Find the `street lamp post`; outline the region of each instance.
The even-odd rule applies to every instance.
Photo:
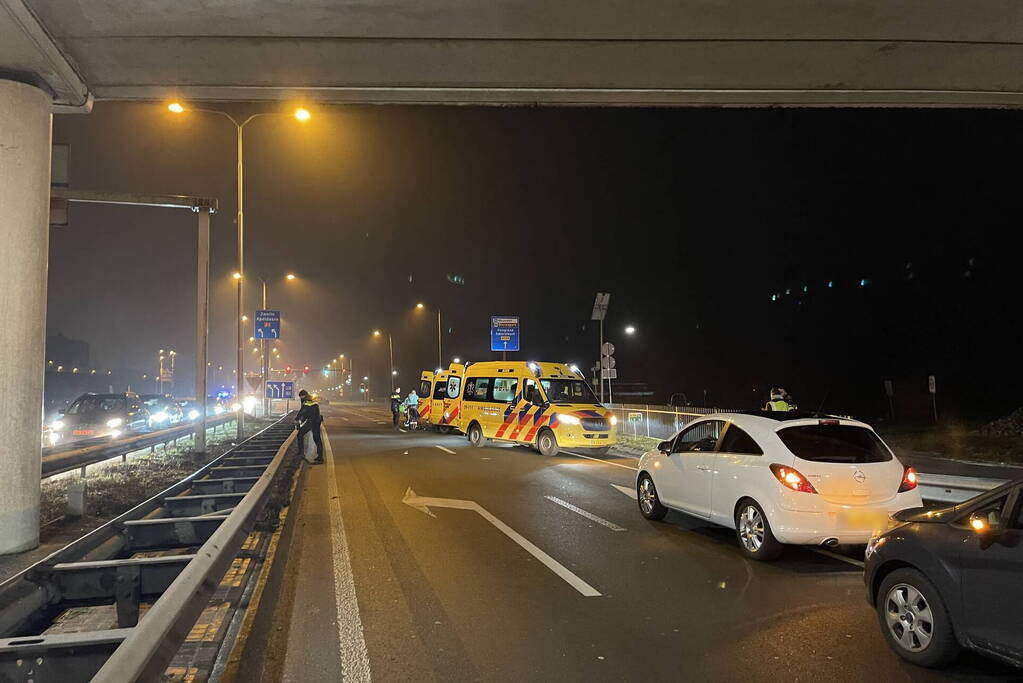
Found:
[[[243,128],[258,116],[285,115],[279,112],[262,112],[251,115],[240,123],[229,113],[217,110],[194,108],[186,109],[181,103],[175,102],[167,106],[171,112],[178,114],[188,111],[216,114],[228,119],[236,128],[237,138],[237,255],[238,265],[237,278],[238,282],[237,295],[237,347],[236,396],[240,395],[244,381],[243,326],[244,234],[244,174],[243,159],[244,155],[243,136]],[[237,414],[237,434],[239,439],[243,437],[244,423],[244,409]],[[295,118],[302,122],[310,118],[309,111],[300,107],[294,113]]]
[[[387,335],[388,341],[390,376],[390,383],[391,391],[393,394],[394,388],[394,378],[396,374],[393,362],[393,343],[391,335],[389,331]],[[383,333],[378,329],[373,332],[373,337],[379,337]]]
[[[438,354],[438,363],[437,367],[443,367],[442,338],[442,315],[441,310],[438,306],[437,311],[437,332]],[[425,308],[425,304],[420,302],[416,304],[416,309],[421,310]]]

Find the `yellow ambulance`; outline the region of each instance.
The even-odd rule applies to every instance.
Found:
[[[461,382],[461,399],[455,423],[474,446],[481,447],[491,440],[533,445],[542,455],[553,456],[563,447],[601,454],[617,442],[617,418],[599,403],[588,383],[576,367],[561,363],[510,361],[489,361],[467,364]]]
[[[451,364],[447,370],[443,370],[434,373],[434,380],[430,418],[429,423],[437,427],[440,432],[445,434],[455,429],[455,422],[459,414],[462,372],[464,372],[464,366],[460,364]]]
[[[433,386],[435,377],[435,373],[431,371],[422,371],[419,385],[415,388],[416,392],[419,397],[418,409],[419,415],[419,423],[422,428],[430,424],[432,412],[432,404]]]

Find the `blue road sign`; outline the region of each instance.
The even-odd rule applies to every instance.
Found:
[[[272,310],[257,310],[255,314],[255,328],[254,337],[257,339],[280,339],[281,323],[280,311]]]
[[[266,386],[266,397],[272,399],[290,399],[294,398],[294,383],[291,381],[267,381]]]
[[[491,321],[491,351],[520,351],[520,328],[518,316],[492,316]]]

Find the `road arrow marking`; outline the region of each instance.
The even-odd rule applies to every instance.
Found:
[[[485,519],[583,595],[589,597],[602,596],[599,592],[535,545],[474,501],[443,498],[420,497],[409,486],[403,497],[402,502],[431,516],[437,517],[428,507],[437,507],[475,511]]]
[[[634,500],[637,500],[637,496],[636,492],[633,488],[619,485],[615,484],[611,484],[611,486],[620,492]]]
[[[546,495],[544,498],[567,509],[608,528],[614,531],[626,531],[626,529],[585,510],[554,496]]]
[[[455,451],[449,449],[443,446],[437,445],[435,447],[447,453],[452,454],[456,454]]]

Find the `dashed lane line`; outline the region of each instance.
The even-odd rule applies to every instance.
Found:
[[[452,450],[440,445],[436,445],[435,447],[447,453],[451,454],[455,454],[457,453],[453,450]]]
[[[634,500],[637,500],[637,495],[635,489],[628,487],[615,484],[611,484],[611,486],[620,492]]]
[[[626,529],[616,524],[578,507],[559,498],[549,495],[543,496],[548,500],[588,519],[617,532],[626,531]]]

